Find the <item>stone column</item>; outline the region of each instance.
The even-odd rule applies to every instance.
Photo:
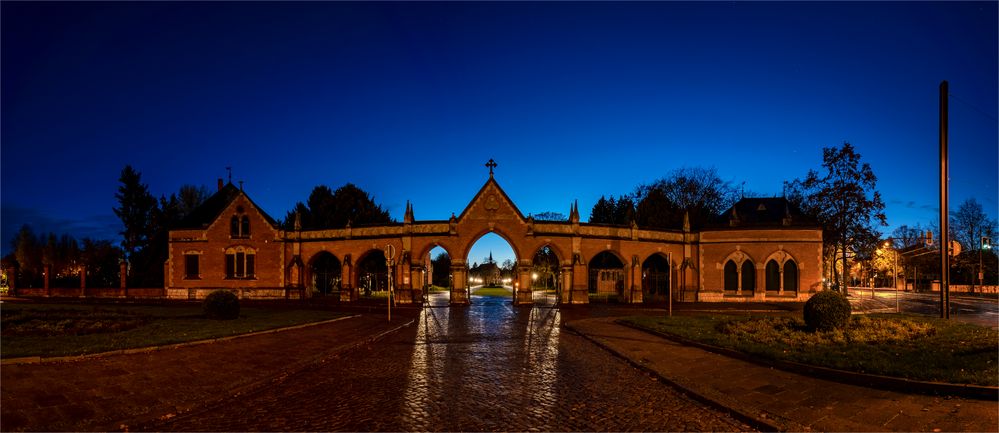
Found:
[[[468,277],[466,265],[463,263],[451,264],[452,284],[450,299],[451,298],[450,302],[453,306],[455,304],[464,305],[469,303],[469,299],[467,291],[468,287]]]
[[[571,297],[572,293],[573,269],[571,265],[561,265],[560,280],[560,288],[561,302],[565,304],[571,304],[575,300]]]
[[[528,265],[519,265],[517,268],[518,272],[514,296],[514,303],[517,305],[528,305],[533,304],[533,294],[531,284],[531,267]]]
[[[51,296],[50,278],[51,270],[51,265],[44,265],[43,270],[43,274],[44,288],[46,292],[46,297]]]
[[[353,286],[352,264],[350,262],[350,256],[346,255],[342,263],[341,272],[341,283],[340,300],[343,302],[350,302],[357,299],[357,295]]]
[[[127,295],[127,271],[128,269],[126,261],[120,261],[120,289],[125,290]]]
[[[576,304],[584,304],[588,303],[588,291],[589,277],[587,264],[583,263],[578,257],[573,260],[572,271],[571,273],[572,277],[571,292],[572,302]]]
[[[80,272],[80,297],[86,297],[86,282],[87,270],[86,266],[82,266]]]
[[[412,295],[411,302],[415,303],[422,302],[424,286],[423,281],[423,267],[419,265],[410,265],[408,270],[410,282],[409,283]]]

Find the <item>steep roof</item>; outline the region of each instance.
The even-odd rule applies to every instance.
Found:
[[[230,182],[209,198],[194,210],[176,225],[175,229],[201,229],[206,228],[213,223],[230,204],[238,197],[246,194]],[[246,195],[246,199],[251,203],[267,222],[274,227],[278,227],[278,223]]]
[[[803,216],[799,210],[784,197],[773,197],[771,198],[742,198],[723,213],[717,216],[711,225],[713,228],[726,227],[773,227],[802,226],[817,226],[816,222]]]
[[[506,193],[499,185],[491,174],[488,180],[472,199],[458,217],[459,222],[465,218],[476,204],[481,200],[485,200],[486,193],[495,191],[500,195],[495,206],[508,206],[520,221],[526,221],[525,217]]]

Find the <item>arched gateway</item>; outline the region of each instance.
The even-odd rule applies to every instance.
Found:
[[[467,303],[468,263],[464,262],[472,243],[489,232],[507,239],[517,258],[514,303],[532,304],[532,285],[548,279],[531,278],[537,252],[544,251],[556,261],[547,265],[558,287],[562,303],[587,303],[591,294],[614,297],[621,302],[664,302],[668,296],[684,301],[785,301],[806,299],[821,287],[821,228],[800,221],[783,198],[742,199],[705,230],[692,231],[687,223],[679,230],[644,229],[636,225],[624,226],[581,223],[577,204],[571,206],[568,222],[537,221],[524,216],[495,180],[491,166],[488,180],[460,214],[447,220],[418,221],[409,202],[402,223],[326,230],[283,230],[239,188],[219,182],[219,191],[191,215],[182,228],[170,231],[169,258],[166,264],[166,294],[172,298],[197,299],[218,288],[232,289],[242,298],[264,299],[336,296],[347,303],[386,284],[391,275],[398,302],[420,302],[429,278],[431,249],[441,246],[451,258],[452,303]],[[785,281],[779,290],[774,290],[774,264],[761,259],[778,256]],[[394,258],[383,256],[388,246],[395,250]],[[384,266],[384,260],[391,259],[392,266]]]

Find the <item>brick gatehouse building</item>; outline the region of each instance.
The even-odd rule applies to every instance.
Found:
[[[199,299],[218,288],[234,290],[243,299],[296,299],[330,295],[344,302],[355,301],[373,281],[386,281],[391,275],[398,303],[421,302],[428,279],[431,249],[441,246],[451,258],[451,303],[468,303],[468,264],[465,260],[472,245],[486,233],[495,233],[509,242],[515,254],[514,303],[532,303],[532,265],[536,252],[547,246],[558,258],[555,274],[558,299],[563,303],[587,303],[590,293],[607,293],[623,302],[664,301],[670,293],[675,300],[718,302],[772,301],[802,301],[821,289],[822,232],[819,226],[801,219],[783,198],[743,198],[706,228],[693,232],[685,222],[683,229],[674,230],[582,223],[576,206],[572,205],[568,222],[537,221],[522,214],[490,173],[490,177],[461,213],[446,220],[415,220],[413,208],[408,202],[402,223],[316,230],[284,230],[239,187],[219,181],[219,191],[192,213],[180,228],[169,232],[169,258],[165,266],[166,297],[178,299]]]

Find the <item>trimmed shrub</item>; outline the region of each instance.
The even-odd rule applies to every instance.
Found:
[[[843,329],[848,323],[851,316],[851,307],[849,302],[845,296],[835,291],[828,290],[817,293],[808,300],[804,306],[804,320],[809,330],[827,331],[835,329]]]
[[[240,308],[238,297],[233,293],[226,290],[216,290],[209,294],[206,298],[203,305],[203,311],[206,318],[218,320],[231,320],[239,318]]]

